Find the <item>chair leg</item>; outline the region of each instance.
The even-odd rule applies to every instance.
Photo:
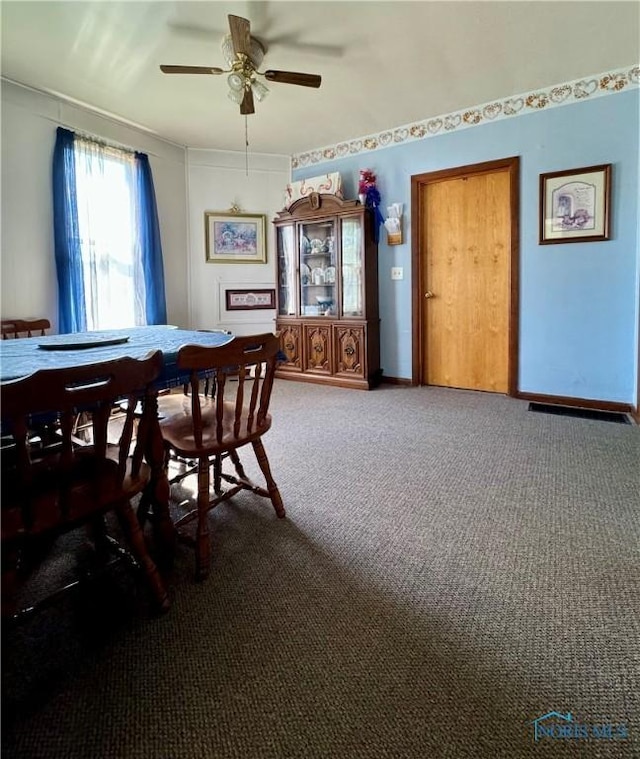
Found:
[[[159,611],[165,612],[169,609],[170,603],[166,589],[155,564],[149,555],[142,530],[140,524],[131,504],[127,502],[118,509],[118,514],[123,529],[127,537],[136,558],[142,567],[148,581],[150,589]]]
[[[229,452],[229,456],[231,459],[235,469],[238,477],[240,480],[247,481],[247,477],[238,454],[236,449],[230,449]]]
[[[267,456],[263,445],[260,439],[252,441],[252,445],[259,465],[267,484],[267,489],[272,503],[278,517],[282,519],[285,515],[285,510],[281,496],[277,486],[272,476]]]
[[[90,524],[96,554],[101,562],[106,562],[111,552],[111,545],[109,541],[104,515],[100,514],[93,519]]]
[[[140,498],[137,511],[137,518],[142,529],[146,523],[149,518],[150,514],[151,501],[149,495],[145,492],[143,492]]]
[[[16,546],[3,547],[2,552],[2,593],[1,597],[2,617],[9,617],[15,614],[17,610],[17,603],[16,599],[19,583],[20,549]]]
[[[198,466],[198,487],[197,508],[198,514],[196,538],[196,576],[198,580],[203,580],[209,575],[211,549],[208,522],[208,514],[210,506],[210,477],[209,468],[211,463],[208,457],[199,457]]]
[[[216,495],[220,495],[222,492],[222,486],[221,482],[222,478],[222,458],[220,454],[216,454],[213,461],[214,481],[214,491]]]

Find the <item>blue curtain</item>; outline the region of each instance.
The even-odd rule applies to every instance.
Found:
[[[137,174],[137,187],[141,217],[139,221],[139,232],[145,283],[145,307],[147,324],[165,324],[167,320],[163,263],[158,216],[153,182],[149,160],[146,154],[136,152]]]
[[[66,333],[82,331],[86,329],[86,318],[83,273],[77,210],[75,174],[74,133],[59,126],[54,150],[53,169],[54,248],[58,283],[59,305],[59,332]]]

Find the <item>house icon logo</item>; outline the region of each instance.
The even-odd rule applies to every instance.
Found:
[[[629,736],[629,729],[626,723],[622,722],[600,721],[594,723],[578,721],[570,711],[565,714],[557,711],[550,711],[536,718],[530,722],[534,728],[534,740],[539,741],[544,739],[569,740],[626,740]]]
[[[535,719],[530,723],[534,725],[534,740],[537,741],[542,737],[548,735],[550,731],[546,720],[556,719],[563,720],[568,723],[572,722],[573,718],[571,713],[562,714],[556,711],[551,711]]]

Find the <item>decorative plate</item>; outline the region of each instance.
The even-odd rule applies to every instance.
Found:
[[[59,350],[72,350],[92,348],[121,344],[125,343],[129,341],[129,336],[107,337],[109,336],[99,337],[85,335],[84,338],[71,336],[67,339],[37,344],[40,349],[52,351]]]

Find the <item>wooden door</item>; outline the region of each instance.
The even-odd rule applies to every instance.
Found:
[[[510,391],[510,359],[514,360],[511,336],[513,262],[512,171],[507,167],[449,176],[424,183],[420,195],[420,257],[421,309],[421,384],[505,393]]]

